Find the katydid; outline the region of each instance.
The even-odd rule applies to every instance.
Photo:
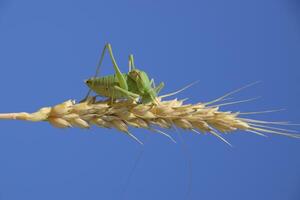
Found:
[[[99,95],[113,99],[111,100],[123,98],[135,100],[138,99],[142,103],[152,103],[156,101],[156,98],[161,89],[164,87],[164,83],[162,82],[156,87],[153,79],[150,80],[146,72],[135,68],[134,59],[132,53],[129,57],[129,73],[122,73],[119,68],[114,57],[111,46],[108,42],[104,47],[96,70],[95,76],[85,81],[85,82],[90,89],[87,95],[88,97],[91,91],[93,91]],[[113,66],[115,74],[101,77],[97,77],[99,73],[99,70],[103,60],[106,50],[108,50]]]

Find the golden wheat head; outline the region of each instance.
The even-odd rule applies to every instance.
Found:
[[[27,112],[16,113],[0,114],[0,119],[11,119],[33,121],[47,121],[52,125],[59,128],[67,128],[71,127],[88,128],[93,125],[105,128],[115,128],[120,131],[125,133],[140,143],[142,142],[129,132],[128,128],[131,127],[148,129],[164,135],[174,141],[172,137],[157,128],[169,129],[175,126],[182,129],[192,131],[196,133],[208,133],[217,137],[230,145],[219,133],[230,133],[239,130],[255,133],[259,135],[265,136],[264,133],[270,133],[288,136],[298,138],[300,137],[297,133],[289,130],[274,127],[273,125],[287,125],[283,122],[270,122],[244,118],[240,116],[240,112],[225,112],[219,111],[219,106],[208,103],[184,104],[184,100],[176,100],[162,101],[160,97],[157,104],[141,104],[128,100],[119,100],[114,102],[106,101],[96,101],[96,98],[91,97],[83,102],[75,103],[75,101],[69,100],[52,107],[44,107],[33,113],[25,113]]]

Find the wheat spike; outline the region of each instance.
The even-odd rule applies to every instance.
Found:
[[[287,122],[269,122],[240,117],[239,112],[224,112],[219,110],[219,106],[207,106],[207,103],[187,104],[182,103],[185,100],[173,100],[163,101],[158,96],[157,100],[158,104],[140,104],[130,100],[119,100],[114,102],[106,101],[98,101],[93,96],[83,102],[75,103],[75,101],[69,100],[55,106],[42,108],[36,112],[32,113],[20,112],[22,113],[14,113],[0,114],[0,119],[8,119],[34,121],[47,121],[52,125],[59,128],[67,128],[71,127],[88,128],[93,125],[105,128],[114,128],[126,134],[141,143],[134,135],[129,132],[128,127],[143,128],[150,130],[155,130],[173,140],[172,137],[157,129],[157,127],[164,128],[171,128],[175,126],[182,129],[200,133],[210,133],[229,144],[224,138],[219,135],[221,133],[228,133],[240,130],[251,132],[260,135],[267,133],[277,134],[296,138],[300,138],[298,134],[289,130],[273,127],[275,125],[287,125]]]

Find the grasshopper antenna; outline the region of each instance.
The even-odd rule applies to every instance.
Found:
[[[137,156],[136,157],[134,161],[134,163],[127,177],[126,178],[125,182],[122,184],[120,194],[122,197],[123,198],[125,194],[130,183],[130,179],[131,180],[134,173],[137,167],[141,161],[143,155],[145,150],[145,146],[143,145],[139,151]],[[147,135],[145,139],[145,143],[147,142],[148,138],[149,135]]]
[[[173,124],[173,126],[181,142],[181,144],[180,146],[183,154],[187,162],[186,165],[188,172],[188,184],[186,194],[184,199],[189,199],[190,193],[191,193],[192,179],[192,166],[191,159],[188,153],[188,149],[183,137],[182,136],[182,135],[178,128]]]

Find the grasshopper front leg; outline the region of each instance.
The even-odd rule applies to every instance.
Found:
[[[158,86],[154,88],[155,91],[157,95],[158,95],[161,90],[164,86],[164,82],[161,82]]]
[[[134,99],[141,97],[139,95],[131,92],[127,90],[125,90],[118,86],[114,86],[115,89],[124,94],[124,95],[132,100],[136,100]]]
[[[153,89],[157,95],[158,95],[161,90],[164,86],[164,82],[162,82],[156,87],[154,80],[155,79],[151,79],[150,84]]]

